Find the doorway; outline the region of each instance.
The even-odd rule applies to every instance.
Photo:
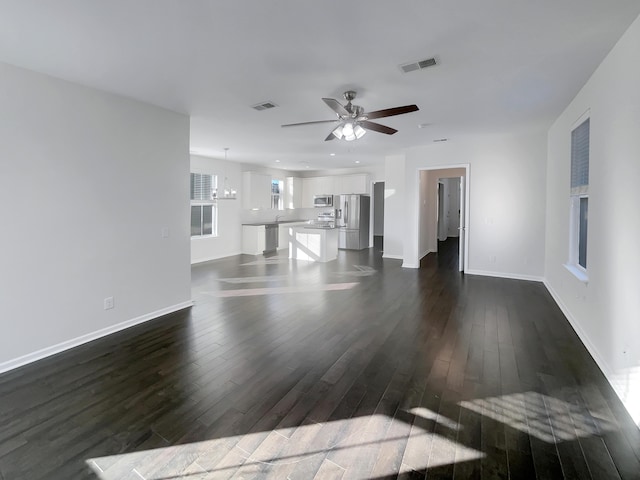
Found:
[[[467,198],[467,179],[468,171],[466,167],[456,167],[454,168],[436,168],[419,170],[419,192],[418,265],[423,262],[419,262],[428,255],[438,253],[441,242],[455,243],[458,251],[458,270],[462,272],[466,269],[467,241],[466,231],[467,225],[466,211],[468,207]]]
[[[384,220],[384,204],[385,182],[374,182],[373,187],[373,244],[376,249],[383,250]]]

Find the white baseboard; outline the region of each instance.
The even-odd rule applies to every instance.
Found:
[[[62,352],[75,347],[128,328],[157,318],[189,307],[193,305],[193,301],[188,301],[177,304],[131,319],[75,338],[16,358],[5,362],[0,363],[0,373],[15,369],[22,366],[36,361]]]
[[[191,261],[191,265],[194,265],[224,258],[227,258],[233,256],[239,255],[243,252],[238,251],[234,253],[231,253],[220,256],[220,255],[193,260]]]
[[[432,253],[437,253],[437,250],[429,249],[427,250],[422,255],[421,253],[420,260],[421,260],[429,254]]]
[[[466,269],[464,272],[465,274],[492,277],[510,279],[530,281],[543,282],[544,278],[540,276],[536,276],[519,274],[512,273],[498,272],[478,270]]]
[[[387,254],[383,253],[382,258],[386,258],[399,260],[403,260],[404,257],[401,255],[395,255]]]
[[[564,315],[567,319],[578,336],[596,362],[599,367],[613,388],[611,380],[611,370],[603,359],[594,345],[575,317],[571,313],[555,290],[544,280],[544,285]]]

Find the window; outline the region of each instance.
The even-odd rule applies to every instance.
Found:
[[[283,192],[284,194],[283,185],[283,181],[276,179],[272,179],[271,188],[271,209],[284,210],[284,205]]]
[[[586,280],[587,260],[588,215],[589,197],[588,193],[589,179],[590,122],[588,118],[571,132],[571,179],[570,202],[570,238],[569,267],[581,279]]]
[[[195,173],[191,173],[190,189],[191,207],[191,237],[208,236],[217,236],[217,206],[216,202],[217,192],[217,176],[213,175]]]

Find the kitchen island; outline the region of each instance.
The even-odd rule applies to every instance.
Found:
[[[288,233],[290,226],[303,224],[308,226],[308,220],[298,219],[295,220],[286,220],[246,223],[242,223],[242,253],[246,254],[255,255],[262,254],[273,250],[273,245],[267,245],[267,229],[277,227],[279,231],[276,237],[277,249],[288,248],[289,238]]]
[[[308,225],[304,226],[296,226],[292,228],[293,234],[290,240],[289,247],[289,258],[300,260],[304,260],[320,262],[328,262],[336,259],[338,252],[338,229],[331,227],[326,227]]]

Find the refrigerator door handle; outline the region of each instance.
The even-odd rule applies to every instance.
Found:
[[[348,201],[346,201],[344,206],[345,210],[344,217],[344,222],[346,226],[348,223]]]

